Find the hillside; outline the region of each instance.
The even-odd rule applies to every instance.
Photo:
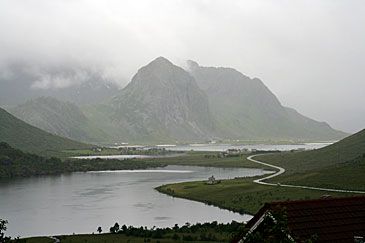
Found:
[[[105,130],[111,134],[127,141],[148,142],[158,141],[161,142],[167,141],[171,142],[180,141],[200,141],[209,139],[213,136],[214,126],[214,120],[210,112],[207,98],[203,91],[199,88],[194,79],[184,70],[163,57],[159,57],[140,69],[138,71],[129,84],[108,102],[101,105],[96,109],[88,109],[86,112],[90,119],[98,120]]]
[[[60,101],[51,97],[40,97],[31,100],[10,110],[11,113],[20,119],[28,123],[45,131],[64,137],[79,141],[96,142],[102,139],[106,139],[107,135],[102,131],[91,124],[91,123],[77,106],[72,103]]]
[[[45,153],[48,151],[61,151],[67,149],[81,149],[90,147],[89,145],[78,142],[65,138],[53,135],[40,129],[30,125],[17,118],[6,111],[0,108],[0,142],[5,142],[15,148],[30,152],[41,153]]]
[[[365,130],[363,130],[342,140],[329,146],[316,150],[293,153],[284,153],[271,155],[261,156],[260,159],[269,163],[277,165],[284,167],[287,171],[285,174],[304,172],[316,170],[321,169],[340,164],[350,161],[362,156],[365,154]]]
[[[232,68],[214,67],[203,67],[193,61],[188,61],[188,70],[196,80],[199,86],[208,96],[210,106],[220,130],[220,136],[231,138],[244,139],[268,139],[285,140],[289,139],[298,140],[336,140],[345,137],[345,133],[332,129],[327,123],[315,121],[300,114],[294,110],[289,108],[283,107],[277,98],[264,84],[261,80],[256,78],[252,79]]]

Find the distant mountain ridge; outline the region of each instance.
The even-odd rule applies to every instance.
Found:
[[[105,143],[127,142],[132,143],[151,143],[200,142],[223,139],[256,140],[290,140],[303,141],[338,140],[348,135],[333,129],[326,123],[313,120],[300,114],[293,109],[282,106],[276,96],[257,78],[252,79],[232,68],[202,67],[194,61],[188,61],[189,70],[185,70],[163,57],[158,57],[147,65],[139,69],[127,86],[99,102],[78,107],[68,102],[64,102],[51,98],[43,98],[35,99],[17,107],[12,110],[18,117],[34,125],[50,132],[78,140]]]
[[[218,123],[218,126],[222,129],[220,135],[226,137],[242,139],[284,139],[307,140],[336,140],[344,137],[348,134],[333,129],[326,123],[315,121],[300,114],[293,109],[289,108],[283,107],[277,98],[264,84],[261,80],[256,78],[252,79],[246,76],[234,69],[221,67],[203,67],[193,61],[188,61],[188,70],[195,79],[200,87],[205,91],[208,97],[211,109]]]

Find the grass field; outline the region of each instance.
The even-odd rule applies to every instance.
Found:
[[[325,194],[336,197],[349,196],[353,194],[335,193],[328,193],[321,191],[317,191],[283,187],[278,186],[274,187],[256,184],[252,182],[253,178],[241,178],[243,179],[223,180],[221,183],[213,185],[209,185],[202,181],[181,183],[165,185],[155,188],[161,192],[173,196],[189,199],[231,210],[236,212],[254,214],[263,206],[265,202],[280,201],[299,199],[310,199],[319,198]]]
[[[260,160],[271,164],[280,166],[286,169],[286,175],[291,174],[319,170],[348,162],[353,160],[365,154],[365,130],[362,131],[331,145],[320,149],[301,152],[291,152],[274,154],[257,157]]]
[[[300,185],[328,188],[338,189],[353,190],[361,190],[365,191],[365,180],[364,176],[365,170],[365,157],[361,157],[345,163],[338,164],[320,169],[299,173],[284,174],[269,181],[278,182],[287,184]]]

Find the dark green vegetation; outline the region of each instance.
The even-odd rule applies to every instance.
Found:
[[[218,242],[229,242],[233,239],[237,238],[238,235],[244,231],[244,224],[233,221],[231,223],[225,224],[219,224],[216,222],[191,225],[187,223],[179,228],[178,224],[171,228],[155,228],[149,229],[142,227],[133,227],[124,225],[120,227],[118,223],[117,223],[109,229],[111,233],[103,234],[81,235],[57,236],[57,238],[61,240],[62,243],[82,243],[86,242],[91,243],[98,243],[102,242],[106,243],[123,242],[142,242],[160,243],[167,242],[205,242],[209,243]],[[41,239],[45,242],[50,238],[40,238],[28,238],[24,239],[28,243],[34,243]]]
[[[97,128],[89,121],[80,109],[80,108],[72,103],[60,101],[54,98],[48,97],[40,97],[29,101],[10,110],[11,113],[20,119],[32,125],[50,133],[65,137],[79,141],[97,142],[102,138],[107,138],[107,135],[101,130]]]
[[[155,162],[146,163],[146,162],[139,160],[122,160],[124,161],[116,160],[104,160],[100,159],[86,160],[67,160],[63,161],[55,157],[47,158],[33,154],[20,151],[11,147],[7,144],[2,142],[0,145],[0,178],[5,178],[22,177],[44,175],[58,174],[72,172],[98,171],[103,170],[141,169],[144,169],[150,167],[155,167],[162,166],[162,164]]]
[[[274,187],[256,184],[251,181],[257,178],[238,178],[240,179],[226,180],[222,180],[220,184],[209,185],[204,182],[188,182],[165,185],[156,188],[158,191],[169,195],[193,200],[216,206],[234,211],[234,212],[255,214],[266,202],[302,199],[310,199],[319,198],[325,194],[331,195],[336,197],[345,196],[343,193],[329,193],[321,191],[317,191],[291,188],[281,187]],[[352,194],[346,194],[347,197]]]
[[[6,242],[10,240],[10,237],[5,236],[5,232],[7,229],[7,225],[8,221],[0,218],[0,241],[1,243]]]
[[[16,148],[29,152],[40,153],[45,154],[64,150],[69,149],[82,149],[89,148],[90,145],[85,144],[51,134],[40,129],[32,126],[24,122],[10,114],[5,110],[0,108],[0,142],[5,142]]]

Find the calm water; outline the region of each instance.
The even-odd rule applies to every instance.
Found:
[[[197,151],[225,151],[228,149],[243,149],[254,150],[252,149],[261,150],[272,151],[276,150],[281,151],[288,151],[296,149],[303,149],[307,150],[318,149],[332,144],[332,142],[320,142],[316,143],[292,144],[274,145],[266,144],[244,145],[219,144],[201,144],[179,145],[174,145],[158,146],[160,147],[164,147],[169,150],[178,151],[188,151],[192,150]]]
[[[137,159],[154,158],[159,158],[166,157],[168,156],[164,156],[146,155],[90,155],[86,156],[75,156],[70,158],[81,159],[94,159],[98,158],[105,159],[118,159],[122,160],[129,159]],[[170,157],[172,157],[171,155]]]
[[[39,177],[22,179],[10,181],[0,181],[0,218],[9,219],[7,234],[13,236],[24,236],[70,234],[74,232],[79,233],[92,233],[100,225],[105,232],[115,223],[139,226],[173,226],[176,222],[180,225],[189,222],[193,223],[210,221],[229,222],[233,220],[240,221],[247,221],[252,216],[242,215],[188,200],[175,198],[159,193],[152,188],[167,183],[197,180],[203,180],[213,175],[217,178],[233,178],[239,176],[253,176],[268,173],[259,169],[232,169],[186,166],[168,166],[166,167],[147,170],[104,172],[74,173],[67,175]]]

